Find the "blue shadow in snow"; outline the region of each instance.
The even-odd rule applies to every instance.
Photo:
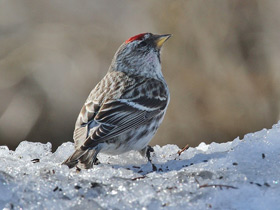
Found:
[[[209,160],[218,159],[222,158],[226,156],[227,152],[215,152],[217,153],[207,154],[201,154],[201,153],[196,155],[190,159],[186,160],[175,159],[173,160],[168,160],[167,162],[160,164],[153,164],[149,163],[138,166],[132,165],[114,165],[113,168],[125,168],[139,174],[144,175],[151,173],[151,172],[164,173],[171,171],[179,171],[180,169],[194,165],[205,162],[208,162]]]

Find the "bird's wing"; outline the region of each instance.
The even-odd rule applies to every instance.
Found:
[[[135,82],[130,83],[125,89],[120,97],[114,99],[110,98],[104,101],[104,102],[99,108],[97,112],[90,121],[97,125],[94,129],[93,133],[89,136],[82,146],[85,148],[94,147],[99,143],[111,139],[128,131],[148,122],[151,119],[164,111],[168,103],[168,94],[165,87],[163,83],[157,80],[153,79],[146,79],[143,81],[139,82],[139,78],[135,78]]]
[[[97,127],[100,125],[94,119],[100,108],[104,102],[110,98],[112,99],[120,97],[122,91],[122,87],[126,87],[126,83],[129,83],[128,77],[124,73],[120,72],[108,72],[105,76],[96,86],[91,92],[88,97],[80,112],[76,122],[74,131],[73,138],[75,142],[75,147],[78,148],[83,144],[95,127]]]
[[[96,124],[98,123],[94,121],[94,118],[100,107],[99,106],[97,103],[92,102],[90,103],[85,103],[81,110],[77,120],[73,136],[73,138],[75,142],[75,148],[79,148],[84,142],[86,138],[87,140],[89,133],[89,131],[100,124]]]

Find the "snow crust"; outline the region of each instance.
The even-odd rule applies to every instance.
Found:
[[[214,142],[209,145],[202,143],[197,148],[190,148],[180,154],[176,153],[181,149],[175,145],[155,146],[152,156],[153,166],[137,152],[133,151],[128,153],[116,156],[99,155],[100,164],[89,170],[76,171],[60,164],[75,150],[72,142],[63,143],[53,154],[51,150],[52,144],[33,143],[26,141],[21,142],[15,151],[11,151],[5,146],[0,146],[0,209],[247,209],[279,209],[280,203],[280,169],[279,165],[280,155],[280,121],[271,130],[264,129],[255,133],[248,134],[241,140],[237,138],[231,142],[219,144]]]

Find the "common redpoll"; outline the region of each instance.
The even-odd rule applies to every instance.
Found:
[[[91,92],[81,110],[76,122],[73,138],[75,142],[75,152],[63,163],[71,167],[77,166],[81,168],[90,168],[97,163],[97,155],[99,152],[116,155],[132,150],[138,151],[150,161],[150,152],[154,151],[148,144],[158,129],[164,117],[169,101],[169,90],[161,70],[160,50],[165,41],[171,36],[170,34],[162,35],[155,35],[151,33],[144,33],[132,37],[126,41],[119,47],[105,76]]]

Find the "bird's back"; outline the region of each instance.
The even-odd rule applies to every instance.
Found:
[[[131,75],[118,71],[112,71],[107,73],[103,79],[99,82],[89,95],[78,116],[76,123],[73,137],[75,142],[75,147],[78,148],[83,145],[86,139],[93,134],[100,124],[97,119],[100,119],[100,109],[107,101],[118,101],[125,102],[129,107],[151,111],[156,110],[158,106],[162,107],[163,112],[169,101],[169,95],[167,86],[165,81],[160,81],[156,79],[148,78],[141,76]],[[124,115],[126,115],[125,110],[122,110]]]

